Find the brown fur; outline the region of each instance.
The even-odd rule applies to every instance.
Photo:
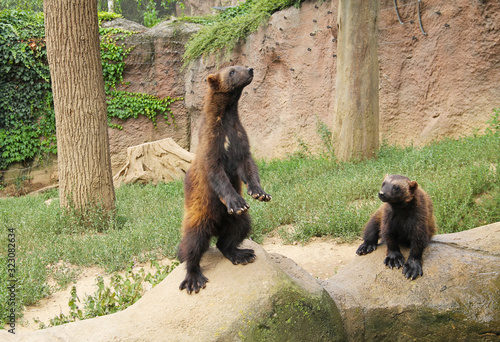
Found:
[[[187,274],[179,289],[186,289],[187,293],[197,292],[206,285],[208,279],[202,274],[199,263],[202,255],[208,248],[212,236],[218,236],[217,246],[225,256],[235,264],[245,264],[255,261],[254,250],[237,248],[248,235],[251,227],[250,217],[248,213],[249,205],[242,196],[242,182],[246,184],[248,194],[259,201],[268,201],[272,199],[261,187],[256,165],[251,156],[248,138],[239,118],[238,111],[238,103],[243,88],[253,80],[253,69],[235,66],[226,68],[207,77],[209,88],[204,100],[203,116],[199,134],[199,141],[195,159],[185,178],[185,209],[181,242],[179,248],[179,260],[186,262]]]
[[[412,181],[406,177],[397,175],[386,175],[382,184],[382,188],[378,197],[384,202],[369,220],[365,228],[363,237],[364,241],[355,252],[359,255],[367,254],[376,249],[379,236],[387,243],[387,256],[383,262],[386,266],[399,268],[403,266],[403,274],[408,278],[414,279],[423,275],[422,266],[422,257],[423,251],[430,241],[436,230],[435,219],[433,213],[433,205],[430,196],[420,187],[416,181]],[[406,262],[400,251],[399,245],[411,247],[409,257]]]

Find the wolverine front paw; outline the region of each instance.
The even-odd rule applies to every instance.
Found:
[[[186,289],[187,293],[190,294],[193,292],[197,293],[202,289],[206,287],[206,283],[208,282],[208,278],[207,278],[200,272],[195,274],[190,274],[188,273],[185,278],[182,282],[179,287],[180,290]]]
[[[420,259],[409,258],[407,262],[404,264],[403,271],[404,276],[408,279],[414,280],[415,279],[419,276],[423,276],[423,272]]]
[[[374,244],[365,242],[361,244],[356,251],[356,254],[360,255],[364,255],[372,252],[377,249],[377,245],[375,242]]]
[[[239,197],[239,198],[232,199],[228,199],[224,200],[223,198],[220,198],[221,202],[225,205],[226,205],[228,214],[235,214],[239,215],[248,210],[250,207],[246,201],[240,196]]]
[[[404,256],[398,251],[392,251],[387,254],[387,256],[384,261],[384,264],[392,269],[393,268],[395,267],[399,269],[401,267],[402,267],[405,262]]]
[[[272,198],[272,196],[266,193],[262,188],[258,187],[249,187],[247,193],[254,199],[258,199],[256,200],[267,202],[271,200]]]

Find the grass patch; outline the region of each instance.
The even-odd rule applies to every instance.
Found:
[[[365,223],[380,203],[376,196],[384,175],[388,173],[403,174],[417,181],[433,198],[439,233],[457,232],[490,223],[500,221],[500,137],[497,131],[485,135],[465,137],[457,140],[445,140],[423,148],[382,146],[376,159],[352,163],[336,162],[328,151],[321,156],[294,155],[284,160],[260,161],[259,166],[263,188],[274,197],[270,203],[257,202],[248,198],[253,224],[252,239],[260,243],[267,234],[276,230],[287,241],[305,241],[315,236],[332,236],[348,241],[359,237]],[[174,258],[179,241],[183,210],[183,183],[178,181],[167,184],[142,186],[138,185],[123,186],[117,190],[116,216],[105,218],[98,213],[89,214],[90,219],[83,223],[58,207],[57,191],[35,196],[0,199],[0,284],[5,284],[9,278],[7,263],[9,228],[15,233],[16,269],[16,312],[20,314],[24,305],[33,304],[56,289],[48,285],[48,279],[56,279],[60,286],[66,286],[76,274],[64,272],[58,265],[69,263],[75,267],[97,265],[111,272],[126,269],[132,261],[143,262],[164,257]],[[0,286],[0,319],[6,321],[9,295],[6,286]],[[50,205],[44,204],[48,198],[55,198]]]
[[[499,159],[500,138],[494,134],[444,141],[421,148],[410,147],[406,148],[383,146],[376,159],[354,163],[345,163],[333,162],[327,157],[306,158],[292,157],[284,161],[262,162],[260,168],[262,177],[265,181],[264,188],[273,195],[273,201],[267,204],[254,204],[251,209],[255,227],[261,228],[264,234],[277,227],[293,225],[295,229],[280,229],[279,234],[288,241],[306,241],[314,236],[330,236],[349,241],[360,236],[363,227],[370,216],[381,204],[377,197],[384,174],[401,174],[417,181],[432,197],[434,204],[439,233],[457,232],[500,220],[500,182]]]

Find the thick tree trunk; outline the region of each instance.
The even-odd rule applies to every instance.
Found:
[[[115,12],[114,4],[114,0],[108,0],[108,12]]]
[[[334,148],[337,159],[345,161],[374,157],[379,147],[379,79],[377,42],[378,32],[378,16],[380,0],[367,1],[361,0],[339,0],[338,16],[339,32],[338,30],[337,69],[335,116],[333,132]]]
[[[60,187],[60,202],[63,207],[74,206],[78,210],[90,205],[102,205],[105,210],[114,209],[115,196],[112,179],[103,73],[101,64],[96,0],[44,0],[44,9],[48,59],[51,75],[56,121],[58,157],[58,167]]]

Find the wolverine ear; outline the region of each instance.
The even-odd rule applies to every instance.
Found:
[[[409,187],[411,191],[417,190],[415,189],[418,187],[418,183],[415,181],[410,181],[409,183]]]
[[[210,86],[214,91],[218,91],[220,87],[220,76],[217,74],[212,74],[207,77],[207,80]]]

